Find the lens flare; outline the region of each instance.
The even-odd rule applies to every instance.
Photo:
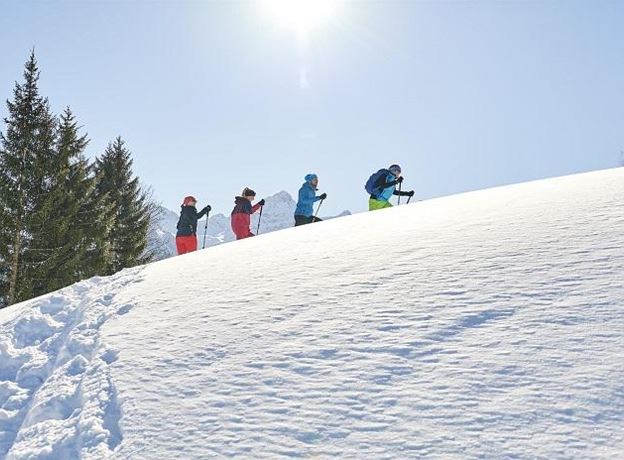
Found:
[[[338,9],[339,0],[261,0],[261,7],[278,25],[290,29],[299,36],[306,36],[309,32],[318,27],[328,23],[335,17]]]

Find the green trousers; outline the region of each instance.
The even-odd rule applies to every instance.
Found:
[[[392,204],[388,201],[384,201],[371,198],[369,200],[369,211],[372,211],[392,207]]]

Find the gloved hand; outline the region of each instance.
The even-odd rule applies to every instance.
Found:
[[[414,190],[412,190],[408,192],[408,196],[411,197],[413,197],[415,193]]]
[[[265,199],[261,199],[258,203],[259,206],[264,206],[265,204]]]
[[[404,176],[400,176],[396,179],[396,183],[398,184],[402,183],[404,178],[402,177]]]
[[[206,213],[211,211],[211,209],[212,209],[210,205],[208,205],[204,207],[202,211]]]
[[[321,200],[325,200],[327,197],[327,193],[324,193],[319,196],[319,197]]]

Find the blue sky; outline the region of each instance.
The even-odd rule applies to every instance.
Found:
[[[247,185],[263,196],[285,189],[294,195],[307,172],[319,173],[321,190],[330,194],[323,211],[365,210],[367,197],[362,186],[372,171],[398,161],[403,167],[406,188],[414,188],[421,199],[533,179],[617,166],[624,143],[624,1],[366,1],[344,2],[334,20],[311,32],[304,48],[291,31],[279,26],[253,1],[35,1],[3,0],[0,18],[0,97],[10,98],[15,80],[21,80],[23,63],[34,45],[42,72],[40,86],[56,113],[69,104],[90,136],[89,156],[99,155],[112,138],[121,134],[134,154],[135,171],[166,207],[176,210],[183,196],[191,193],[221,212],[230,212],[234,196]]]

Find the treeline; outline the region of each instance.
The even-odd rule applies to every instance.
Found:
[[[33,51],[25,65],[24,82],[15,84],[12,100],[7,100],[8,115],[4,120],[4,130],[0,131],[0,308],[52,291],[91,276],[112,274],[124,268],[148,262],[154,257],[147,249],[148,230],[159,209],[133,174],[131,154],[120,137],[109,144],[104,153],[92,162],[84,155],[89,141],[69,107],[59,117],[51,112],[47,98],[39,95],[39,68]]]

